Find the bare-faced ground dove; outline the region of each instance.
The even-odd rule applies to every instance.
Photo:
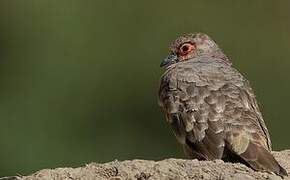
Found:
[[[159,104],[166,117],[167,121],[171,126],[178,141],[183,147],[186,154],[193,158],[201,160],[208,160],[221,159],[225,161],[243,163],[255,170],[260,171],[273,172],[281,176],[287,175],[286,170],[282,168],[271,154],[271,143],[268,131],[259,108],[252,89],[248,81],[233,67],[231,62],[214,41],[208,35],[201,33],[183,35],[178,38],[172,43],[168,57],[162,61],[161,66],[166,69],[161,78],[159,93]]]

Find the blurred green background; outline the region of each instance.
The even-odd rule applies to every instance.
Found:
[[[66,166],[79,166],[93,161],[100,162],[138,158],[155,160],[171,157],[183,158],[183,154],[157,105],[157,91],[162,70],[158,65],[168,52],[168,44],[180,34],[199,31],[207,33],[217,41],[224,51],[233,61],[235,66],[250,80],[259,101],[273,141],[273,146],[276,150],[289,148],[289,137],[290,113],[289,109],[290,91],[290,1],[251,0],[239,1],[195,1],[191,0],[177,1],[152,1],[74,0],[67,1],[57,0],[1,0],[0,5],[0,176],[31,173],[39,169]]]

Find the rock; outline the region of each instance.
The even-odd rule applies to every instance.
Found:
[[[251,169],[240,163],[227,163],[220,160],[210,161],[203,161],[179,159],[166,159],[161,161],[139,160],[115,161],[102,164],[92,163],[86,165],[82,167],[74,168],[67,168],[45,169],[38,171],[31,175],[20,177],[14,177],[14,179],[29,180],[36,180],[40,179],[47,180],[53,179],[56,180],[89,179],[98,179],[121,180],[126,179],[149,180],[160,180],[196,179],[209,179],[232,180],[255,179],[262,180],[266,179],[271,180],[282,179],[278,176],[264,172],[258,172]],[[290,173],[290,150],[286,150],[279,152],[273,152],[274,156],[285,169]],[[283,179],[290,179],[288,176]]]

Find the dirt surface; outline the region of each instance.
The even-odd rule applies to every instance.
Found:
[[[14,177],[14,179],[32,180],[40,179],[49,180],[53,179],[56,180],[78,180],[82,179],[86,180],[93,179],[106,179],[117,180],[122,179],[153,180],[166,179],[170,180],[181,179],[211,179],[230,180],[261,179],[277,180],[282,178],[273,174],[260,172],[256,172],[242,164],[236,163],[226,163],[221,160],[209,161],[188,160],[180,159],[166,159],[161,161],[139,160],[115,161],[102,164],[92,163],[86,165],[82,167],[74,168],[67,168],[45,169],[39,171],[29,176],[18,177]],[[290,173],[290,150],[286,150],[279,152],[273,152],[274,155],[283,167]],[[287,177],[283,179],[290,179],[290,177]]]

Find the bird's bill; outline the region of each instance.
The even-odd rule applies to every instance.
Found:
[[[161,62],[160,67],[163,67],[171,64],[177,60],[177,54],[174,52],[172,52]]]

